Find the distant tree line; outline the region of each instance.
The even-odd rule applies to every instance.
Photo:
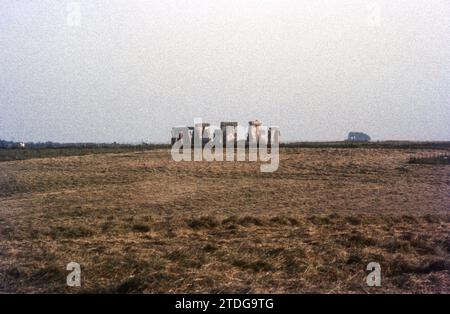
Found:
[[[0,140],[0,149],[7,149],[24,148],[31,149],[54,148],[110,148],[131,147],[154,148],[162,147],[161,148],[168,146],[167,144],[152,144],[143,142],[138,144],[120,144],[116,142],[110,143],[79,142],[77,143],[63,143],[47,141],[48,142],[25,142],[27,143],[2,140]]]
[[[19,148],[20,146],[20,142],[16,142],[10,141],[0,140],[0,148],[5,149],[15,148]]]

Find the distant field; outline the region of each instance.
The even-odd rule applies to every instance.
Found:
[[[295,145],[281,149],[279,170],[273,173],[260,173],[258,163],[242,162],[173,162],[168,149],[123,152],[103,151],[110,154],[95,154],[66,151],[67,157],[43,153],[39,156],[32,153],[15,159],[42,158],[0,162],[0,292],[106,292],[139,293],[210,292],[214,293],[259,292],[383,293],[450,293],[450,165],[408,163],[411,155],[448,152],[448,144],[422,144],[418,146],[386,147],[334,147],[304,148]],[[82,288],[66,287],[66,265],[73,260],[82,266]],[[367,264],[374,261],[382,265],[382,287],[368,287],[365,281]]]
[[[168,145],[158,145],[122,145],[106,147],[72,147],[46,148],[32,148],[22,149],[18,148],[10,149],[0,149],[0,161],[25,160],[35,158],[61,157],[64,156],[80,156],[94,154],[116,153],[120,153],[162,148],[168,147]]]
[[[93,154],[116,153],[121,153],[137,151],[141,151],[155,149],[169,149],[171,145],[165,144],[126,145],[109,145],[105,147],[72,147],[72,146],[56,148],[8,149],[0,149],[0,161],[25,160],[33,158],[62,157],[60,156],[81,156]],[[420,142],[398,141],[368,142],[358,142],[338,141],[336,142],[296,142],[282,143],[280,147],[291,148],[367,148],[378,149],[382,148],[389,149],[402,149],[445,150],[450,151],[450,142]]]
[[[440,141],[442,142],[424,142],[402,141],[381,141],[363,142],[341,141],[337,141],[335,142],[294,142],[286,143],[282,144],[283,147],[300,148],[364,148],[371,149],[369,148],[386,149],[411,149],[418,150],[416,149],[439,150],[450,150],[450,142]]]

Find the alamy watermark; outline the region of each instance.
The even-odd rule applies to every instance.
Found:
[[[379,263],[375,262],[370,262],[367,266],[367,271],[371,271],[366,278],[366,282],[369,287],[377,286],[377,287],[381,286],[381,267]]]
[[[67,26],[72,27],[77,27],[81,25],[81,6],[79,2],[68,2],[66,5],[66,13],[67,11],[66,22]]]
[[[367,12],[366,19],[367,26],[371,28],[378,28],[380,27],[382,22],[381,19],[381,8],[379,3],[377,2],[372,2],[368,4],[367,3],[366,12]]]
[[[225,151],[225,161],[246,161],[246,155],[248,150],[248,161],[261,162],[260,168],[261,172],[273,172],[277,170],[279,165],[279,152],[280,132],[278,127],[274,126],[268,127],[261,124],[258,120],[250,121],[248,127],[244,127],[235,122],[222,122],[220,127],[212,126],[208,123],[203,123],[202,119],[199,118],[194,120],[194,127],[182,126],[172,128],[172,145],[171,154],[174,161],[224,161],[224,149]]]
[[[69,287],[81,287],[81,269],[80,264],[79,264],[75,262],[71,262],[67,264],[66,269],[66,270],[71,271],[67,276],[66,278],[66,282]]]

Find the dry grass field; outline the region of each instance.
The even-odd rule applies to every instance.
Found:
[[[419,151],[404,149],[324,148],[282,148],[280,155],[280,168],[275,173],[260,173],[258,163],[244,162],[173,162],[168,150],[160,150],[9,161],[0,163],[0,292],[49,293],[303,293],[450,293],[450,165],[408,164],[409,156]],[[82,288],[66,287],[67,265],[72,260],[82,266]],[[365,280],[367,263],[381,263],[382,287],[368,287]]]

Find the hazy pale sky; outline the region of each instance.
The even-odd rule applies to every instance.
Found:
[[[196,116],[217,126],[222,121],[237,121],[245,125],[249,120],[258,119],[266,125],[279,125],[283,140],[342,140],[350,130],[367,132],[373,139],[450,140],[450,4],[449,0],[331,1],[198,0],[180,1],[94,0],[74,2],[50,1],[0,0],[0,139],[31,141],[69,141],[168,142],[172,125],[192,125]]]

